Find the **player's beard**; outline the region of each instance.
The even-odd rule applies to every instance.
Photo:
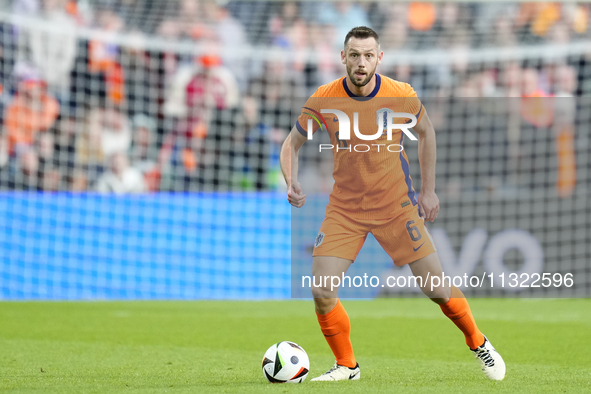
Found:
[[[351,68],[347,67],[347,73],[352,84],[358,87],[362,87],[368,84],[374,76],[376,70],[375,66],[374,69],[370,72],[366,73],[366,77],[360,82],[357,81],[355,74],[352,70]]]

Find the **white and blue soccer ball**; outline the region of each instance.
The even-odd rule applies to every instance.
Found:
[[[302,347],[293,342],[288,341],[284,341],[273,345],[265,352],[262,363],[263,374],[268,381],[272,383],[300,383],[304,381],[308,374],[310,365],[308,356]]]

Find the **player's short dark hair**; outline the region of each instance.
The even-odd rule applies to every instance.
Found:
[[[379,39],[379,35],[372,29],[368,27],[364,26],[358,26],[350,30],[347,34],[344,41],[344,47],[346,48],[347,43],[349,42],[350,38],[355,37],[353,38],[363,39],[373,37],[376,41],[379,47],[380,44]]]

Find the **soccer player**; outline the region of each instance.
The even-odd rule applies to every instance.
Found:
[[[461,291],[447,283],[432,289],[426,277],[442,276],[442,268],[433,242],[424,222],[436,220],[440,204],[435,190],[436,137],[435,132],[425,109],[411,86],[376,73],[376,69],[383,57],[380,47],[378,33],[367,27],[355,27],[347,34],[341,54],[341,61],[346,67],[346,76],[320,87],[308,101],[282,148],[281,165],[288,187],[288,201],[295,207],[302,207],[307,200],[298,180],[298,151],[307,139],[308,128],[312,125],[312,117],[324,126],[315,129],[328,132],[331,140],[335,182],[313,252],[313,277],[326,276],[342,276],[355,259],[368,233],[372,233],[397,266],[409,265],[422,290],[464,334],[466,343],[480,363],[485,376],[494,380],[502,380],[505,374],[505,365],[501,356],[477,327],[467,301]],[[322,332],[336,359],[334,367],[312,381],[356,380],[360,378],[360,368],[355,358],[350,338],[350,320],[338,297],[338,289],[313,285],[312,290],[317,318]],[[414,114],[417,122],[413,129],[418,135],[418,149],[422,182],[420,194],[415,193],[409,173],[407,156],[402,149],[392,149],[387,145],[402,141],[404,135],[402,128],[393,131],[391,140],[387,140],[386,130],[379,136],[380,119],[383,114],[385,123],[400,125],[413,120],[388,119],[388,111],[400,117],[400,113]],[[353,120],[357,111],[358,127],[355,134],[351,132],[348,141],[339,134],[339,124],[345,117],[328,116],[328,121],[319,122],[322,109],[337,109]],[[377,139],[373,141],[357,136],[360,129],[363,135],[375,135]],[[365,144],[362,149],[350,149],[357,143]],[[367,145],[374,151],[364,152]],[[331,154],[324,151],[319,154]]]

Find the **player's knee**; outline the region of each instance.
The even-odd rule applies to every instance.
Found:
[[[314,298],[315,309],[317,313],[322,315],[325,314],[329,313],[336,305],[338,301],[338,298]]]
[[[324,287],[316,287],[312,286],[311,290],[313,298],[316,299],[327,299],[336,298],[337,294],[337,293],[334,288],[332,291],[330,288]]]
[[[314,300],[316,312],[320,314],[325,314],[329,312],[333,309],[337,302],[337,293],[336,289],[331,290],[330,288],[324,287],[315,287],[313,286],[311,290]]]

